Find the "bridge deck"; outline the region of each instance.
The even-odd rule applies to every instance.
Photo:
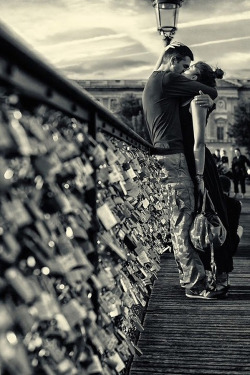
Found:
[[[244,228],[244,232],[237,255],[234,260],[234,269],[230,276],[231,287],[229,296],[222,300],[211,300],[189,299],[184,296],[184,290],[178,285],[178,275],[172,253],[165,253],[162,257],[162,267],[158,275],[149,303],[144,322],[144,331],[139,338],[138,345],[143,352],[143,356],[135,358],[130,371],[130,375],[142,375],[173,374],[184,375],[188,374],[205,375],[229,375],[250,374],[250,198],[244,198],[240,222]]]

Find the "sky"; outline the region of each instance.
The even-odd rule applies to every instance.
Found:
[[[147,79],[164,47],[163,41],[156,28],[156,22],[154,10],[151,0],[0,0],[0,21],[22,42],[63,75],[70,79],[80,80],[133,79]],[[188,45],[194,53],[195,61],[202,60],[213,66],[218,66],[224,70],[226,79],[235,78],[250,79],[250,0],[185,0],[179,12],[178,29],[173,40],[180,41]]]

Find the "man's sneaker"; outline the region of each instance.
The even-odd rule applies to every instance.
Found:
[[[186,292],[186,297],[191,298],[209,299],[217,299],[222,298],[225,296],[225,292],[223,291],[218,291],[214,290],[212,291],[208,290],[204,290],[200,292],[196,291],[188,290]]]

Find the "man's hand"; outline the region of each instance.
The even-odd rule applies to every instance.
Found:
[[[194,99],[196,104],[202,107],[209,108],[211,108],[212,107],[214,103],[213,101],[208,94],[204,94],[200,89],[199,93],[200,95],[195,96]]]

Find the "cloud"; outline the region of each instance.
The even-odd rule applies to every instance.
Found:
[[[137,42],[132,40],[125,39],[124,40],[124,44],[120,41],[115,45],[111,42],[109,49],[99,49],[97,48],[93,50],[93,44],[91,53],[87,50],[83,50],[82,55],[80,55],[78,50],[74,53],[70,47],[71,52],[72,53],[62,57],[60,61],[57,61],[57,68],[65,75],[72,79],[93,79],[97,76],[109,77],[111,79],[118,79],[125,76],[131,79],[132,76],[136,78],[145,78],[142,72],[146,71],[148,77],[148,71],[152,70],[152,59],[151,54],[144,46]],[[93,55],[95,52],[96,56]]]
[[[77,64],[65,67],[63,69],[64,74],[71,79],[94,79],[94,77],[102,77],[107,76],[111,79],[121,79],[125,77],[131,77],[131,73],[140,72],[145,69],[148,70],[148,65],[145,65],[145,60],[131,60],[126,58],[119,60],[107,59],[102,60],[102,64],[96,61],[91,61],[87,64],[84,62]]]
[[[8,0],[8,2],[0,1],[1,18],[37,51],[55,66],[66,74],[83,74],[94,79],[95,75],[105,77],[136,77],[147,78],[158,57],[162,47],[161,37],[157,34],[154,11],[151,0],[128,0],[124,1],[112,0],[40,0]],[[249,38],[250,0],[185,0],[180,11],[178,29],[175,39],[180,40],[193,48],[196,59],[202,59],[213,64],[218,64],[231,74],[232,70],[239,62],[237,53],[243,53],[240,67],[241,73],[247,74],[250,63],[244,52],[249,50]]]
[[[230,63],[232,67],[235,66],[236,66],[238,70],[245,69],[245,66],[250,66],[250,52],[244,52],[246,53],[240,52],[236,53],[226,53],[221,60],[221,61],[230,65]]]
[[[211,12],[221,11],[219,12],[223,13],[226,11],[230,10],[234,11],[239,9],[240,5],[242,9],[246,8],[250,8],[249,0],[219,0],[221,1],[215,0],[211,0],[207,1],[203,0],[184,0],[183,4],[182,5],[183,11],[190,10],[193,12],[199,11],[205,11],[205,13],[208,8]]]
[[[198,26],[216,25],[217,24],[222,25],[220,24],[236,22],[247,20],[250,20],[250,11],[247,11],[242,13],[237,13],[226,15],[208,18],[194,19],[196,20],[180,23],[178,23],[178,29],[180,30],[188,28],[194,28]],[[151,27],[143,30],[144,31],[151,32],[155,32],[156,28],[155,27]]]
[[[249,20],[250,18],[250,11],[246,11],[246,12],[220,16],[209,18],[198,20],[182,23],[181,23],[177,26],[180,28],[186,28],[204,25],[219,24],[235,22],[245,20]]]
[[[45,54],[49,54],[51,57],[55,56],[60,58],[57,61],[79,58],[87,58],[91,57],[96,58],[100,57],[109,50],[115,50],[118,48],[125,48],[136,43],[137,42],[128,38],[126,34],[113,34],[109,35],[92,37],[88,39],[84,39],[64,41],[60,41],[59,43],[50,45],[45,44],[39,48]],[[70,53],[65,54],[69,49]]]
[[[89,41],[94,38],[102,38],[104,39],[111,36],[115,37],[116,33],[116,32],[109,28],[89,28],[84,27],[80,28],[75,28],[71,30],[66,30],[62,32],[55,33],[47,35],[46,38],[40,40],[40,45],[52,45],[60,43],[74,42],[78,42],[80,40],[85,40]]]
[[[244,69],[240,70],[236,69],[237,70],[230,70],[226,76],[225,79],[227,79],[227,77],[235,78],[240,79],[247,79],[249,82],[250,73],[250,69]]]
[[[191,47],[199,47],[211,45],[216,44],[227,43],[231,43],[237,41],[241,41],[245,40],[250,39],[250,36],[245,36],[247,37],[238,37],[227,39],[222,39],[209,41],[195,44],[188,45]]]
[[[55,65],[60,68],[76,63],[77,64],[83,62],[88,63],[93,60],[97,62],[101,65],[103,60],[107,59],[114,60],[121,59],[124,57],[129,56],[133,59],[132,57],[142,53],[148,53],[147,49],[137,41],[130,38],[125,35],[117,35],[117,40],[115,40],[115,36],[109,39],[101,40],[97,38],[90,43],[86,43],[86,41],[82,41],[62,43],[55,46],[45,46],[43,50],[45,55],[50,55],[53,60]],[[70,51],[70,53],[65,53],[65,51]]]

